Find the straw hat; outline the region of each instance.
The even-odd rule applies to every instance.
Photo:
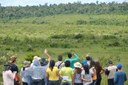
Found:
[[[74,67],[77,68],[82,68],[82,67],[81,63],[77,62],[75,64],[74,62]]]
[[[29,66],[31,62],[29,61],[24,61],[23,64],[25,67]]]

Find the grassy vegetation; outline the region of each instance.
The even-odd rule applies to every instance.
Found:
[[[120,63],[124,64],[123,65],[123,69],[127,74],[128,75],[128,66],[127,62],[128,62],[127,58],[128,52],[128,16],[126,15],[106,15],[108,14],[102,15],[86,15],[71,14],[67,15],[58,15],[42,17],[25,18],[21,19],[16,19],[8,21],[0,21],[0,54],[1,58],[0,59],[0,63],[4,63],[7,57],[7,60],[9,56],[13,54],[16,54],[18,58],[17,65],[18,63],[19,69],[22,65],[22,63],[26,57],[34,55],[37,55],[45,57],[44,53],[43,55],[43,51],[46,47],[55,60],[59,54],[64,54],[64,60],[66,57],[65,53],[70,51],[71,50],[75,50],[82,60],[86,54],[90,54],[94,59],[96,59],[100,60],[103,66],[107,66],[106,62],[110,59],[114,60],[115,64]],[[106,78],[104,75],[103,80],[101,85],[107,85],[106,82]],[[128,83],[124,84],[127,85]]]

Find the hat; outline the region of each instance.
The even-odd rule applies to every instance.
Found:
[[[77,62],[75,64],[74,62],[74,67],[77,68],[82,68],[82,67],[81,63]]]
[[[45,58],[41,58],[40,61],[41,66],[44,66],[48,64],[48,60]]]
[[[31,62],[29,61],[24,61],[23,64],[25,67],[30,65]]]
[[[36,59],[40,60],[41,58],[37,56],[34,56],[33,59]]]
[[[120,69],[122,68],[122,65],[121,64],[117,64],[117,68]]]
[[[87,62],[86,60],[82,60],[82,62],[80,62],[84,65],[88,63]]]

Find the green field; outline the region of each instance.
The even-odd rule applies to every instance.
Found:
[[[123,64],[123,69],[127,74],[128,76],[128,56],[127,58],[128,52],[128,16],[126,15],[107,14],[97,15],[92,15],[72,14],[63,15],[57,15],[42,17],[34,17],[30,18],[16,19],[0,21],[0,57],[1,55],[0,62],[1,64],[5,62],[5,61],[10,55],[14,54],[18,57],[17,62],[19,69],[22,65],[23,60],[24,61],[26,57],[34,55],[45,56],[42,51],[46,48],[47,48],[49,52],[56,61],[57,56],[61,54],[64,54],[64,60],[67,56],[65,54],[65,53],[71,51],[69,50],[74,50],[78,54],[81,59],[81,60],[88,54],[94,58],[92,59],[97,59],[101,61],[103,67],[107,66],[106,64],[107,60],[114,59],[112,60],[116,63],[115,64],[119,63]],[[103,73],[102,84],[100,85],[106,85],[107,79]],[[128,81],[127,83],[124,85],[128,85]]]

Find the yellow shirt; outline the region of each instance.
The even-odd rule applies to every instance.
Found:
[[[73,72],[72,68],[68,67],[64,67],[62,68],[61,68],[59,73],[61,76],[66,78],[66,81],[72,81],[72,78],[71,78],[73,74]],[[65,80],[62,80],[63,83]]]
[[[58,70],[59,71],[57,67],[54,67],[52,71],[51,71],[50,67],[49,69],[48,67],[46,71],[49,77],[49,80],[54,80],[52,81],[56,80],[59,80],[59,76],[57,74]]]

